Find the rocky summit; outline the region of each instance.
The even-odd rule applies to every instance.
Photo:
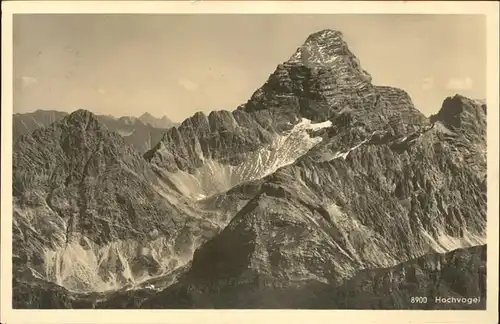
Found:
[[[18,274],[13,285],[19,308],[328,308],[406,309],[485,308],[486,192],[486,103],[456,95],[445,99],[438,113],[428,118],[415,108],[408,93],[398,88],[373,85],[372,80],[337,30],[324,30],[310,35],[291,57],[276,68],[262,87],[234,111],[199,112],[164,133],[160,141],[142,156],[115,133],[108,132],[92,114],[80,110],[19,140],[14,149],[14,260]],[[435,297],[445,294],[459,298],[479,297],[477,303],[452,305],[435,303]],[[410,303],[409,298],[415,294],[428,296],[426,303]]]

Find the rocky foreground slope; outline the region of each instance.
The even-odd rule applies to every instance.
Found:
[[[486,309],[485,287],[486,283],[486,245],[456,250],[443,254],[433,253],[387,268],[369,269],[362,271],[339,287],[333,287],[329,284],[307,281],[296,287],[284,290],[266,289],[256,290],[251,282],[243,286],[234,287],[238,295],[245,296],[245,304],[237,299],[230,299],[236,295],[228,286],[225,296],[221,294],[215,297],[203,295],[194,291],[184,292],[173,289],[169,290],[169,296],[147,288],[131,291],[122,290],[106,294],[77,294],[57,285],[40,280],[31,280],[15,279],[14,284],[14,308],[40,308],[44,309],[81,308],[109,309],[170,307],[177,308],[249,308],[294,308],[317,309]],[[439,301],[440,297],[452,297],[461,302]],[[411,298],[416,296],[423,297],[416,301]]]
[[[37,288],[57,294],[65,307],[224,308],[410,308],[407,297],[416,289],[431,296],[446,292],[468,297],[473,294],[485,295],[484,284],[477,289],[475,282],[483,282],[484,248],[468,248],[486,244],[486,105],[458,95],[446,99],[437,115],[427,118],[416,109],[407,93],[397,88],[376,86],[337,31],[325,30],[311,35],[290,59],[279,65],[264,85],[253,94],[249,101],[232,112],[216,111],[209,114],[197,113],[177,127],[169,129],[158,143],[141,158],[120,155],[116,163],[105,162],[107,172],[97,173],[105,179],[111,170],[119,172],[109,183],[117,183],[110,192],[95,201],[79,197],[103,191],[99,181],[79,182],[72,194],[66,194],[60,204],[47,219],[68,219],[77,212],[85,222],[92,224],[105,215],[111,215],[115,235],[119,240],[130,239],[134,248],[142,247],[136,227],[158,228],[158,238],[167,250],[176,244],[172,238],[182,233],[178,224],[186,218],[190,238],[198,243],[193,256],[187,253],[182,266],[171,267],[132,286],[122,281],[119,290],[101,295],[74,295],[39,280]],[[30,153],[28,145],[17,148],[22,169],[19,185],[26,184],[19,193],[20,219],[36,219],[45,204],[22,205],[23,198],[35,187],[39,197],[48,197],[54,176],[38,176],[54,169],[66,177],[71,174],[41,158],[50,140],[38,140],[36,152]],[[61,137],[50,132],[40,138],[72,138],[73,147],[86,142],[86,126]],[[66,161],[62,140],[51,156],[62,156],[55,161]],[[447,263],[421,260],[435,260],[437,253],[450,253],[440,259],[455,260]],[[74,228],[61,221],[54,233]],[[41,252],[48,242],[41,242],[30,250]],[[107,200],[117,205],[113,213],[107,213]],[[125,203],[117,193],[132,190]],[[19,287],[19,294],[31,284],[27,278]],[[99,226],[79,230],[90,236]],[[119,226],[125,226],[126,239],[118,236]],[[98,160],[89,164],[92,170],[100,170]],[[147,206],[136,217],[136,204]],[[79,198],[82,202],[78,210],[70,209]],[[107,162],[108,150],[98,150]],[[436,279],[437,263],[442,275]],[[25,306],[36,307],[37,301]],[[174,222],[165,228],[163,222]]]

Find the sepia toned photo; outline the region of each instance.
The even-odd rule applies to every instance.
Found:
[[[488,89],[488,20],[486,14],[374,13],[167,13],[16,13],[12,14],[12,101],[7,115],[2,102],[2,125],[10,123],[8,137],[2,129],[2,157],[10,140],[11,171],[2,165],[2,256],[6,250],[3,233],[10,230],[9,293],[12,310],[135,310],[143,312],[154,310],[289,310],[454,311],[485,312],[497,303],[498,290],[486,282],[498,276],[498,268],[488,268],[489,257],[498,254],[498,231],[491,237],[489,212],[499,204],[490,194],[491,180],[498,191],[498,179],[490,179],[488,155],[491,148],[488,127],[498,128],[497,120],[488,123],[490,113],[498,115],[497,94]],[[6,197],[4,177],[9,177],[11,193]],[[10,204],[8,223],[4,220],[4,204]],[[2,284],[7,274],[2,266]]]

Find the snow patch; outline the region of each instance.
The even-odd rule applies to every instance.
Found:
[[[123,137],[126,137],[132,135],[134,132],[134,130],[127,131],[123,130],[116,130],[117,133]]]
[[[351,148],[346,151],[335,152],[334,155],[328,160],[333,160],[339,158],[343,158],[344,160],[348,157],[349,153],[355,150],[360,147],[364,144],[370,140],[371,139],[367,139],[365,140]]]
[[[196,200],[200,200],[217,193],[224,192],[241,183],[262,178],[274,172],[280,168],[291,164],[306,153],[313,147],[322,141],[322,137],[311,137],[307,131],[311,130],[315,131],[333,126],[330,121],[319,123],[313,123],[307,119],[303,119],[284,135],[275,137],[271,144],[256,151],[247,153],[245,157],[245,162],[235,166],[224,164],[212,159],[204,159],[205,163],[193,173],[178,171],[174,173],[163,172],[165,176],[171,180],[180,192],[189,197]]]
[[[442,123],[438,121],[434,124],[436,128],[439,132],[453,136],[457,136],[457,134],[456,133],[452,131],[448,128]]]

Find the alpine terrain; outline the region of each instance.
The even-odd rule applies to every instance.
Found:
[[[347,46],[340,31],[324,30],[310,35],[289,59],[278,66],[262,87],[256,90],[249,100],[232,111],[198,112],[177,126],[166,129],[142,156],[141,147],[130,142],[101,118],[81,109],[23,136],[14,144],[13,215],[14,308],[221,308],[486,309],[486,103],[457,95],[445,99],[439,111],[429,119],[416,109],[404,89],[376,85]],[[435,302],[438,296],[452,296],[476,302],[451,304]],[[428,296],[425,302],[413,303],[410,296]],[[148,115],[139,118],[144,122],[150,119]]]

